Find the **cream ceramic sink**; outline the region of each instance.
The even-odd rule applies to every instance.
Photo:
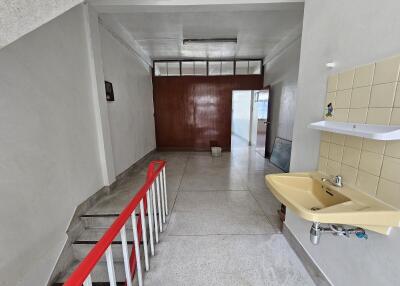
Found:
[[[277,174],[268,175],[264,178],[269,189],[280,202],[304,219],[314,222],[336,224],[352,225],[384,234],[388,235],[392,227],[396,227],[400,226],[400,210],[388,205],[383,202],[360,191],[345,186],[341,188],[335,187],[328,182],[323,182],[321,173],[312,172],[308,173],[299,173]]]

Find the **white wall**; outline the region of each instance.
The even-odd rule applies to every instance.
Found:
[[[280,53],[268,61],[264,66],[264,86],[270,85],[270,104],[272,101],[272,114],[270,114],[271,128],[271,141],[269,153],[272,152],[272,148],[275,137],[280,137],[288,140],[292,140],[294,120],[296,105],[297,82],[298,76],[301,40],[300,37],[296,40],[295,40]]]
[[[133,55],[133,52],[116,40],[104,27],[100,26],[101,46],[103,58],[103,67],[105,80],[112,82],[114,91],[115,101],[107,103],[110,122],[111,139],[114,161],[114,166],[117,174],[121,173],[156,147],[155,140],[153,101],[151,71],[148,66],[144,66],[141,60],[137,57]]]
[[[0,50],[0,131],[2,135],[0,141],[0,187],[1,191],[0,208],[0,254],[0,285],[45,285],[60,252],[66,240],[66,230],[75,208],[83,201],[103,186],[98,154],[98,148],[91,91],[91,82],[88,64],[88,57],[83,20],[83,9],[79,6]]]
[[[319,150],[319,133],[307,128],[307,124],[321,119],[323,110],[326,91],[326,82],[328,74],[338,72],[357,65],[361,65],[400,53],[400,35],[397,30],[400,25],[400,0],[369,0],[367,4],[365,0],[340,0],[332,1],[306,0],[304,17],[298,86],[298,94],[293,135],[293,144],[291,164],[291,171],[316,170]],[[309,241],[309,230],[311,223],[302,220],[288,210],[286,224],[294,234],[334,285],[397,285],[400,278],[399,264],[400,250],[400,231],[396,228],[391,235],[387,237],[370,232],[368,241],[338,238],[325,234],[321,239],[320,245],[312,246]],[[326,69],[325,64],[331,61],[337,62],[337,67],[331,71]]]
[[[232,133],[240,137],[245,140],[249,143],[250,139],[250,132],[252,116],[251,111],[252,95],[252,91],[248,90],[249,91],[233,91],[232,96]]]
[[[0,263],[0,285],[45,285],[67,238],[66,230],[77,206],[104,186],[112,182],[117,174],[123,171],[155,147],[151,77],[150,72],[133,53],[118,42],[102,28],[99,35],[96,13],[85,6],[80,5],[0,50],[0,131],[2,135],[0,142],[0,187],[1,191],[0,210],[0,252],[2,256]],[[106,79],[114,83],[116,102],[105,103],[102,61]]]

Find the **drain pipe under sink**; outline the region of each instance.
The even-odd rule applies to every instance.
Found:
[[[325,226],[320,226],[322,225],[318,222],[314,222],[311,227],[310,232],[310,240],[313,245],[318,245],[320,240],[320,238],[323,233],[331,233],[336,236],[341,236],[350,237],[351,234],[355,234],[357,238],[359,238],[368,239],[368,235],[366,234],[365,230],[361,228],[348,227],[342,226],[344,225],[329,224]]]

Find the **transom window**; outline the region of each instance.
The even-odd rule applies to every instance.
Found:
[[[154,76],[214,76],[237,75],[258,75],[262,73],[262,60],[213,60],[205,61],[207,60],[200,61],[192,60],[184,60],[180,61],[154,61]]]

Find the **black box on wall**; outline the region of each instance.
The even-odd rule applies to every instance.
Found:
[[[113,101],[115,100],[114,97],[113,87],[111,82],[105,81],[106,100],[109,101]]]

